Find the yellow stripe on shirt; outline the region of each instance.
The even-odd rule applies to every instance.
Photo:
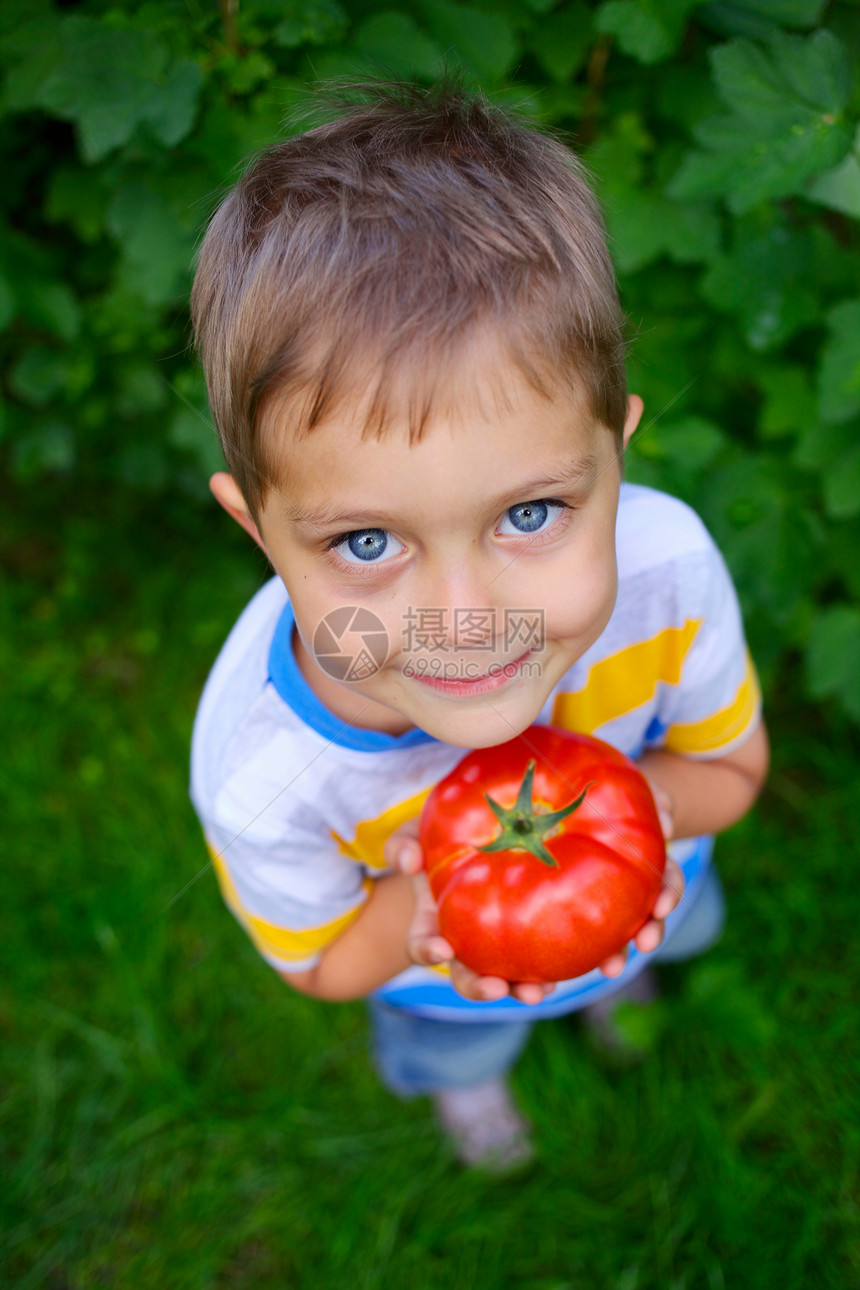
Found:
[[[320,926],[296,930],[284,928],[249,913],[242,905],[232,878],[222,856],[207,843],[223,898],[228,907],[245,929],[258,951],[288,961],[301,961],[315,956],[340,934],[359,914],[362,904]],[[369,890],[371,882],[367,879],[363,884],[365,891]]]
[[[589,671],[586,684],[580,691],[558,694],[553,709],[553,724],[581,733],[590,734],[605,724],[645,704],[653,697],[658,683],[678,684],[684,662],[702,621],[689,619],[680,627],[667,628],[649,639],[633,644],[594,664]]]
[[[431,790],[429,788],[397,804],[373,819],[360,822],[357,826],[354,838],[350,843],[332,829],[332,835],[343,854],[373,869],[384,869],[386,864],[383,852],[384,843],[397,828],[408,820],[419,815],[425,801]]]
[[[750,726],[757,716],[760,708],[761,696],[759,681],[751,657],[747,651],[747,665],[744,677],[732,701],[723,708],[709,717],[698,722],[673,724],[667,728],[665,746],[667,750],[680,754],[693,755],[711,754],[730,744]]]

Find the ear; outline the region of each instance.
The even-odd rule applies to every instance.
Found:
[[[220,472],[213,475],[208,483],[214,497],[223,508],[253,539],[262,550],[269,556],[257,525],[233,476],[225,472]]]
[[[638,426],[644,409],[643,400],[635,394],[628,397],[627,412],[623,433],[623,444],[626,449]]]

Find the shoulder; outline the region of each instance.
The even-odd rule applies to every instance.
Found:
[[[716,545],[702,519],[692,507],[678,498],[644,485],[622,483],[616,525],[616,545],[619,579],[633,577],[668,563],[709,561],[718,556]]]
[[[271,642],[277,622],[287,603],[286,589],[280,579],[276,577],[269,580],[255,595],[243,611],[226,639],[211,670],[202,694],[197,715],[197,723],[204,722],[225,704],[246,706],[249,699],[257,694],[268,675],[268,659]]]
[[[698,633],[701,628],[724,630],[737,619],[736,598],[729,570],[706,525],[691,506],[677,498],[643,485],[624,484],[621,491],[616,528],[616,553],[618,573],[618,593],[611,621],[595,648],[605,653],[681,631]]]
[[[273,578],[262,587],[245,608],[226,639],[209,674],[197,709],[192,739],[192,795],[195,801],[212,795],[216,785],[223,777],[226,752],[250,722],[254,723],[267,687],[269,650],[276,624],[287,602],[286,590],[279,578]]]

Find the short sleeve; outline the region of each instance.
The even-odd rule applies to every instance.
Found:
[[[658,718],[665,731],[663,743],[667,750],[692,758],[714,758],[725,755],[743,744],[759,723],[761,715],[761,691],[754,664],[746,643],[737,595],[723,557],[710,539],[708,547],[698,555],[695,575],[699,601],[695,634],[683,662],[678,684],[667,689]]]
[[[246,794],[240,777],[230,782],[210,818],[203,820],[204,834],[223,898],[262,956],[278,970],[289,973],[307,970],[319,962],[323,951],[358,915],[372,887],[363,866],[341,853],[323,821],[301,804],[288,809],[277,801],[261,806],[257,793]]]

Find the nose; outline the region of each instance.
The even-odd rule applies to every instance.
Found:
[[[494,649],[501,632],[501,607],[493,596],[489,581],[491,576],[480,560],[464,559],[460,556],[432,565],[416,589],[416,603],[412,607],[416,626],[421,619],[425,628],[430,627],[434,630],[439,648],[458,650],[470,648]]]

